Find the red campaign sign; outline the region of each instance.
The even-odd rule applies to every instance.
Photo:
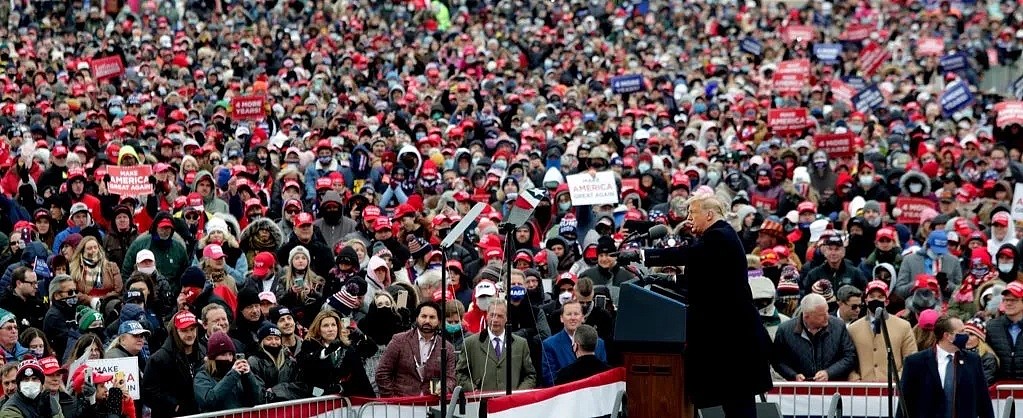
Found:
[[[873,75],[882,64],[890,58],[890,54],[886,50],[875,43],[872,43],[862,49],[857,60],[857,65],[863,75],[869,77]]]
[[[1023,101],[1010,101],[1006,102],[1002,102],[995,106],[995,109],[997,113],[996,124],[997,128],[1004,128],[1010,125],[1015,124],[1023,125]]]
[[[117,77],[123,74],[125,70],[125,68],[121,58],[119,55],[114,55],[92,59],[90,64],[90,68],[93,75],[97,80],[103,80],[109,78]]]
[[[807,125],[808,110],[805,108],[781,108],[779,109],[770,109],[768,115],[768,125],[775,134],[782,135],[798,134],[803,131]]]
[[[832,79],[830,83],[830,87],[834,100],[852,106],[852,99],[856,94],[856,90],[840,79]]]
[[[786,74],[809,75],[810,71],[810,60],[805,58],[803,59],[798,59],[782,61],[778,65],[775,73]]]
[[[629,179],[622,179],[621,182],[622,191],[630,189],[634,190],[638,192],[641,190],[640,185],[640,180],[636,178]]]
[[[814,141],[817,149],[821,149],[825,151],[829,157],[835,158],[838,157],[847,157],[855,155],[854,144],[854,135],[848,132],[843,134],[819,134],[814,136]]]
[[[778,206],[778,200],[776,199],[769,198],[754,194],[751,198],[751,202],[754,207],[769,213],[773,213],[777,210]]]
[[[873,31],[873,27],[869,25],[857,23],[850,23],[838,38],[843,41],[860,41],[869,37],[871,32]]]
[[[813,42],[815,35],[815,30],[813,26],[803,25],[789,25],[784,30],[784,37],[787,42],[794,42],[798,41],[804,43]]]
[[[987,57],[988,55],[989,66],[994,67],[999,65],[999,58],[998,51],[994,48],[987,48],[986,51]]]
[[[791,74],[775,73],[772,77],[772,87],[776,93],[784,95],[800,95],[801,89],[809,84],[809,75],[805,74]]]
[[[231,116],[233,120],[261,120],[265,117],[264,108],[265,96],[234,96],[231,101],[231,105],[232,111]]]
[[[912,197],[897,197],[895,204],[895,208],[899,209],[901,212],[897,218],[897,222],[904,224],[919,224],[921,212],[925,209],[937,209],[935,202],[926,198]]]
[[[926,37],[918,39],[916,47],[918,56],[939,56],[944,54],[944,40],[940,37]]]
[[[106,169],[110,179],[106,185],[108,193],[123,196],[131,196],[136,197],[145,196],[153,193],[153,185],[149,182],[149,178],[152,174],[152,169],[150,165],[122,166],[107,165]]]

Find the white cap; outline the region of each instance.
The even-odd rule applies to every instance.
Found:
[[[152,251],[147,249],[143,249],[138,252],[136,256],[136,264],[140,264],[144,261],[155,261],[155,256]]]
[[[496,288],[492,282],[486,281],[481,281],[476,285],[475,290],[475,297],[488,296],[495,296],[497,292]]]
[[[825,219],[819,219],[812,222],[809,227],[810,233],[810,243],[817,242],[826,230],[828,225],[829,221]]]

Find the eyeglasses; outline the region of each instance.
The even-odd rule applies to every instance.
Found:
[[[849,305],[851,310],[857,311],[861,309],[863,306],[864,305],[855,304],[853,305]]]
[[[38,280],[31,281],[29,280],[22,280],[22,282],[27,284],[34,285],[38,283]]]
[[[0,326],[0,330],[11,332],[9,331],[15,331],[18,329],[17,325],[15,325],[11,324],[13,325],[8,325],[1,327]]]
[[[199,217],[199,215],[195,213],[189,213],[191,214],[187,214],[183,217],[188,220],[197,220]]]
[[[288,215],[296,215],[301,212],[300,211],[294,210],[290,210],[285,212]]]

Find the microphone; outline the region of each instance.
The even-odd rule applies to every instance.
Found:
[[[879,307],[875,310],[874,315],[874,317],[883,320],[885,311],[883,307]]]
[[[639,233],[629,237],[626,241],[631,241],[635,240],[648,239],[653,240],[660,239],[668,235],[669,231],[670,232],[668,227],[662,224],[659,224],[652,227],[645,232]]]

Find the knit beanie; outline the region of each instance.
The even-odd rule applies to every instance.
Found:
[[[121,310],[119,318],[122,323],[128,321],[138,321],[144,323],[149,322],[144,319],[145,312],[143,308],[139,305],[130,303],[125,303],[121,308]]]
[[[206,283],[206,274],[197,266],[189,266],[182,274],[180,281],[181,287],[188,287],[203,288]]]
[[[359,266],[358,255],[354,248],[350,246],[345,246],[340,252],[336,260],[337,264],[345,264],[357,267]]]
[[[383,242],[377,242],[372,246],[371,256],[379,256],[383,257],[384,254],[391,255],[391,253]]]
[[[97,311],[88,307],[80,305],[78,308],[77,317],[77,321],[79,324],[79,332],[86,332],[92,325],[98,321],[102,322],[103,316]]]
[[[223,332],[218,331],[209,338],[207,350],[207,359],[214,359],[220,355],[226,353],[235,353],[236,349],[232,340],[228,335]]]
[[[964,328],[965,331],[973,334],[983,341],[986,339],[986,325],[983,318],[975,316],[966,321]]]
[[[290,266],[295,256],[301,254],[305,256],[307,260],[311,262],[311,258],[309,250],[305,246],[298,245],[293,248],[289,253],[288,266]]]
[[[9,322],[17,322],[16,316],[12,313],[4,309],[0,309],[0,326]]]
[[[215,231],[219,231],[226,235],[231,235],[231,234],[226,221],[224,219],[217,217],[212,217],[207,221],[206,226],[206,233],[209,234]]]
[[[344,285],[341,290],[335,293],[328,298],[327,303],[330,307],[343,316],[350,315],[356,309],[361,306],[362,300],[367,291],[367,285],[365,281],[353,276]]]
[[[257,332],[257,339],[260,343],[265,338],[269,336],[282,336],[282,333],[279,328],[275,325],[269,322],[264,321],[264,322]]]
[[[257,292],[247,287],[239,291],[238,296],[238,301],[237,306],[239,311],[247,307],[260,304],[260,300]]]
[[[830,303],[836,301],[833,289],[831,282],[826,279],[820,279],[812,285],[812,292],[818,294],[822,296]]]
[[[412,258],[419,258],[423,257],[431,251],[432,251],[432,245],[422,238],[411,235],[410,234],[407,239],[407,245]]]
[[[577,219],[573,216],[565,216],[560,223],[558,229],[558,235],[559,235],[570,241],[575,241],[578,237],[577,233],[578,223]]]

